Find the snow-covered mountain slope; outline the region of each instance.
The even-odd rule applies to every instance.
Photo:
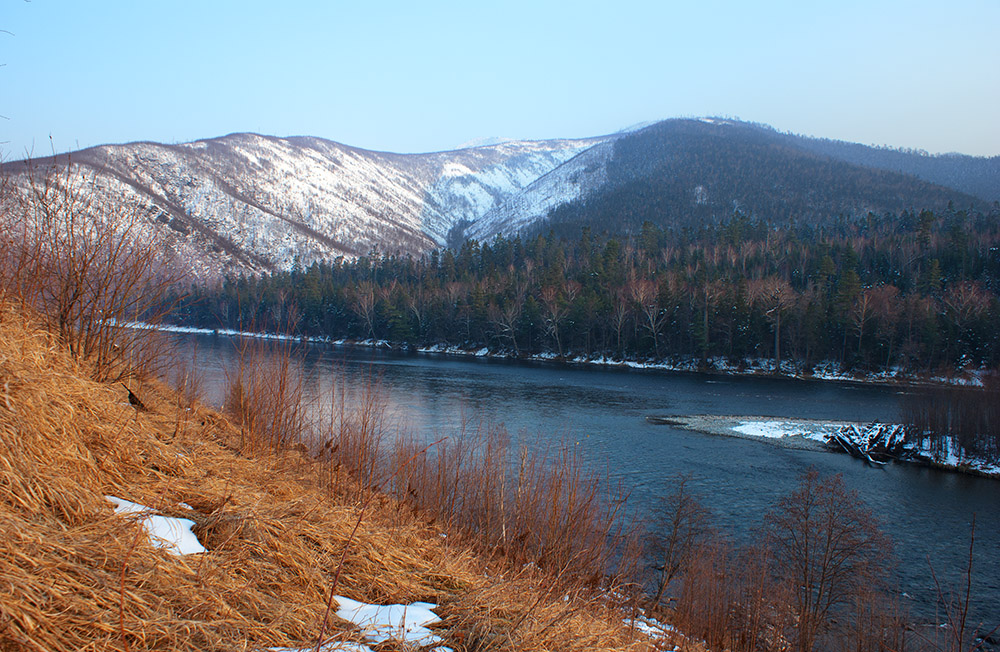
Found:
[[[173,251],[198,278],[236,270],[256,271],[362,254],[372,250],[418,254],[443,245],[455,225],[472,223],[540,178],[604,139],[532,141],[514,141],[453,151],[407,155],[367,151],[312,137],[279,138],[248,134],[233,134],[225,137],[179,145],[140,143],[97,147],[71,154],[72,165],[97,198],[134,206],[147,213],[150,228],[166,234]],[[65,163],[65,159],[36,162],[36,171]]]
[[[464,231],[464,236],[483,240],[498,234],[509,236],[546,218],[550,210],[562,204],[584,198],[607,182],[607,164],[613,155],[614,143],[609,140],[594,145],[531,183],[519,193],[511,195],[487,211]]]

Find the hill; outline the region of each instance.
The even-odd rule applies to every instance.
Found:
[[[666,228],[681,228],[720,223],[737,213],[777,225],[802,224],[821,225],[868,215],[898,214],[915,208],[941,211],[951,206],[986,211],[987,202],[963,192],[897,172],[858,165],[817,151],[817,141],[780,134],[766,127],[726,120],[706,119],[665,121],[614,140],[610,156],[603,163],[603,182],[575,201],[553,208],[546,220],[535,225],[533,233],[551,228],[571,237],[583,226],[608,233],[636,232],[644,221]]]
[[[807,149],[848,163],[910,175],[932,183],[962,191],[967,194],[989,202],[1000,201],[1000,155],[987,158],[969,156],[955,153],[932,155],[919,151],[867,146],[854,143],[824,139],[809,139],[786,135],[785,138]]]
[[[178,145],[139,143],[96,147],[61,157],[6,164],[2,169],[24,188],[32,177],[39,184],[46,178],[85,190],[94,205],[129,206],[143,215],[148,232],[166,234],[177,265],[188,269],[199,279],[233,271],[259,272],[366,254],[370,249],[418,254],[443,246],[455,224],[473,221],[496,204],[601,139],[533,141],[508,141],[493,145],[427,154],[396,154],[364,150],[321,139],[307,137],[279,138],[248,134],[233,135]]]

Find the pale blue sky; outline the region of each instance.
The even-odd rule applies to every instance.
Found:
[[[547,1],[465,2],[182,0],[0,0],[0,38],[0,137],[3,159],[20,158],[30,149],[38,156],[61,151],[105,143],[139,140],[181,142],[244,130],[276,135],[314,135],[365,148],[405,152],[448,149],[469,140],[492,136],[535,139],[600,135],[641,122],[671,117],[720,115],[767,123],[780,130],[858,142],[985,155],[1000,155],[1000,0],[787,2]]]

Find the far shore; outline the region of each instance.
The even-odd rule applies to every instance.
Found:
[[[304,342],[363,348],[374,348],[430,354],[536,362],[554,362],[563,364],[716,375],[724,377],[748,377],[860,384],[895,387],[959,387],[978,388],[983,386],[982,376],[988,372],[976,369],[956,376],[921,374],[908,374],[899,369],[876,372],[857,373],[841,371],[836,363],[829,361],[817,364],[807,373],[785,362],[780,371],[774,369],[774,362],[769,359],[748,359],[736,364],[720,358],[711,358],[704,365],[699,357],[680,358],[674,361],[646,361],[582,356],[559,356],[554,353],[524,354],[518,355],[502,350],[498,351],[483,347],[475,349],[443,344],[417,347],[403,346],[384,340],[333,339],[325,336],[296,336],[272,333],[169,325],[155,325],[133,322],[128,327],[174,333],[212,335]]]

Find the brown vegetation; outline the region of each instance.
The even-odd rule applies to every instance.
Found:
[[[409,460],[393,480],[394,494],[463,534],[480,549],[517,563],[534,565],[562,578],[591,586],[600,585],[619,591],[627,578],[634,577],[635,541],[623,518],[624,499],[621,492],[608,492],[609,483],[586,471],[572,449],[564,444],[548,454],[530,454],[525,447],[513,447],[503,426],[482,424],[474,427],[466,425],[459,433],[422,452],[414,442],[403,443],[396,455],[399,460]]]
[[[0,599],[0,648],[13,650],[142,649],[213,650],[314,643],[334,572],[347,549],[337,592],[372,602],[432,601],[441,605],[442,634],[455,650],[548,649],[649,649],[649,643],[623,626],[619,608],[577,582],[565,582],[533,566],[525,567],[477,556],[459,536],[441,537],[445,523],[433,523],[385,494],[374,497],[352,541],[359,506],[357,481],[346,473],[332,486],[322,466],[298,451],[254,449],[254,456],[243,455],[247,435],[221,415],[197,405],[192,409],[157,382],[147,381],[135,389],[148,409],[141,411],[130,405],[122,385],[94,381],[51,332],[6,303],[0,313],[0,463],[0,548],[4,592]],[[151,546],[135,524],[114,515],[104,495],[114,495],[152,507],[164,514],[193,519],[206,554],[177,558]],[[343,639],[354,636],[342,622],[332,632]]]
[[[681,478],[673,495],[664,500],[648,538],[647,557],[658,572],[654,588],[657,594],[671,597],[662,604],[671,621],[688,635],[702,640],[713,650],[864,650],[906,650],[905,621],[886,582],[891,546],[855,493],[847,491],[840,476],[821,478],[814,470],[802,476],[798,489],[781,500],[767,518],[764,531],[754,545],[740,549],[709,527],[709,515]]]
[[[146,218],[138,209],[93,202],[90,186],[91,180],[67,167],[64,172],[38,170],[20,178],[16,186],[5,176],[0,185],[0,297],[34,311],[59,336],[61,344],[99,380],[124,380],[136,374],[148,373],[159,354],[156,336],[126,327],[132,321],[154,322],[170,308],[165,304],[167,291],[180,279],[168,269],[162,240],[153,237],[146,227]]]
[[[180,368],[175,390],[154,379],[157,357],[148,332],[124,328],[123,322],[153,315],[169,279],[159,274],[159,260],[138,237],[141,215],[94,221],[80,187],[48,179],[16,193],[0,183],[0,207],[5,227],[0,243],[0,590],[0,650],[249,650],[272,646],[316,646],[323,637],[360,641],[360,632],[331,615],[332,597],[340,593],[372,603],[428,601],[440,604],[438,632],[453,650],[652,650],[655,643],[623,623],[626,606],[635,610],[636,542],[621,516],[625,501],[600,478],[585,472],[569,447],[536,456],[512,446],[503,428],[479,424],[432,443],[412,441],[389,421],[376,378],[354,388],[336,387],[328,406],[306,405],[291,343],[244,344],[229,384],[224,416],[197,403],[197,378]],[[708,514],[679,481],[676,493],[665,501],[647,548],[658,567],[653,608],[666,601],[670,618],[693,638],[676,637],[685,648],[727,650],[902,650],[907,647],[901,615],[881,586],[889,546],[858,499],[838,478],[821,479],[813,473],[770,514],[760,545],[739,551],[707,526]],[[152,546],[138,523],[113,514],[108,494],[146,505],[165,515],[191,519],[206,553],[179,558]],[[969,591],[947,611],[955,632],[953,649],[964,649]],[[552,295],[549,318],[557,338],[564,295]]]

